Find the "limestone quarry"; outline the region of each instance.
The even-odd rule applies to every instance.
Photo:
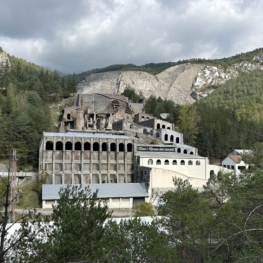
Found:
[[[238,76],[243,72],[248,72],[257,69],[263,70],[263,54],[255,56],[252,62],[246,62],[246,61],[234,64],[226,68],[219,65],[214,66],[202,64],[195,64],[187,63],[171,67],[156,75],[141,71],[113,71],[93,74],[89,76],[78,85],[78,93],[90,93],[99,92],[113,94],[120,94],[127,88],[133,88],[138,94],[142,94],[146,99],[152,95],[166,99],[172,100],[177,104],[182,105],[180,104],[192,103],[208,95],[215,90],[212,86],[223,84],[229,80]]]

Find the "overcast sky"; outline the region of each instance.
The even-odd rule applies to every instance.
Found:
[[[95,68],[105,67],[114,64],[123,64],[132,63],[138,65],[154,62],[165,62],[191,58],[219,58],[231,56],[243,52],[250,51],[263,46],[263,0],[257,0],[0,0],[0,46],[8,53],[45,67],[65,73],[78,73]]]

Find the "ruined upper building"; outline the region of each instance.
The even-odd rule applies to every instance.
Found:
[[[97,93],[90,94],[78,94],[75,103],[75,107],[70,107],[63,109],[62,114],[62,120],[59,127],[59,132],[64,132],[72,130],[112,130],[112,123],[116,120],[125,118],[131,120],[133,119],[133,112],[129,104],[128,98],[121,95],[117,95]]]

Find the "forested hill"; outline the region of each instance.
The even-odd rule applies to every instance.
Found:
[[[18,153],[19,163],[20,166],[30,165],[36,167],[38,160],[38,147],[43,131],[52,131],[52,126],[50,112],[50,104],[60,102],[62,98],[69,97],[71,93],[75,92],[77,83],[74,75],[69,75],[65,77],[60,77],[56,71],[52,72],[34,64],[7,54],[0,48],[0,121],[1,125],[0,134],[0,160],[7,160],[12,148],[16,148]]]
[[[214,92],[206,98],[190,106],[177,106],[173,102],[151,97],[146,101],[145,110],[159,118],[159,113],[171,110],[169,120],[175,123],[178,130],[184,133],[185,142],[198,148],[201,155],[218,158],[223,158],[232,148],[250,148],[257,142],[262,142],[263,112],[262,99],[263,71],[254,69],[251,71],[240,71],[237,77],[222,84],[213,85]],[[76,90],[77,82],[76,78],[82,76],[69,75],[62,78],[56,71],[52,72],[34,64],[30,63],[7,54],[0,48],[0,121],[1,125],[0,134],[0,160],[7,160],[12,148],[16,148],[18,152],[19,164],[23,168],[27,165],[37,167],[38,157],[38,146],[43,131],[51,131],[55,129],[51,120],[50,106],[61,103],[62,99],[70,97]],[[261,66],[263,59],[263,48],[254,51],[219,60],[194,59],[182,61],[156,64],[152,63],[139,67],[132,65],[121,65],[113,66],[103,69],[96,69],[92,72],[100,72],[119,69],[123,70],[130,69],[150,71],[153,75],[174,65],[184,64],[189,62],[195,64],[218,65],[222,68],[234,67],[235,63],[243,63],[249,61]],[[148,105],[152,103],[153,107]]]

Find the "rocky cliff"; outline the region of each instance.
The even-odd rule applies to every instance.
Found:
[[[9,67],[11,66],[7,53],[3,51],[0,51],[0,70],[3,66],[7,65],[5,64],[7,63]]]
[[[234,64],[226,68],[219,66],[211,66],[203,64],[193,64],[187,63],[171,67],[156,75],[154,75],[141,71],[115,71],[93,74],[88,77],[78,85],[78,92],[81,93],[94,93],[92,92],[119,94],[123,92],[125,88],[131,88],[138,92],[136,93],[141,93],[147,98],[152,95],[166,99],[171,99],[177,104],[182,104],[191,103],[210,94],[214,90],[213,86],[224,83],[229,80],[236,77],[243,72],[248,72],[252,70],[259,69],[263,70],[263,55],[257,55],[252,62],[243,62]]]

